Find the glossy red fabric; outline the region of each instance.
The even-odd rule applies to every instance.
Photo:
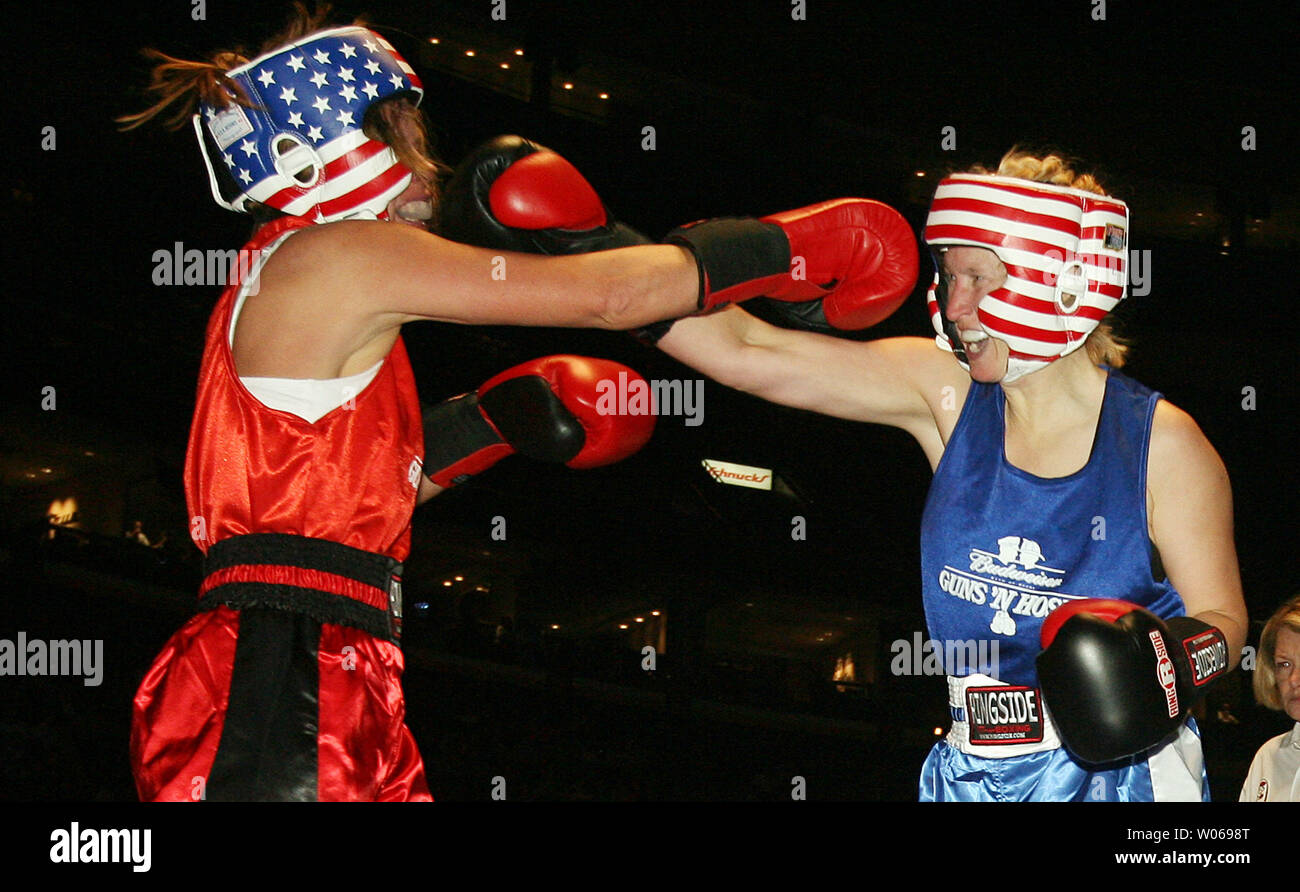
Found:
[[[325,539],[404,560],[409,550],[410,521],[418,485],[423,443],[421,414],[413,376],[402,340],[398,339],[374,380],[347,405],[340,406],[312,424],[288,412],[265,408],[239,381],[229,346],[229,325],[238,290],[232,287],[223,294],[209,323],[185,470],[186,490],[192,537],[200,549],[229,536],[258,532],[289,533]],[[244,251],[260,251],[284,232],[310,225],[304,220],[284,218],[261,229]]]
[[[431,801],[417,745],[404,722],[405,702],[399,681],[405,664],[400,648],[355,629],[330,624],[322,625],[318,655],[319,674],[318,797],[321,801]],[[221,607],[195,616],[169,640],[144,679],[135,697],[130,754],[139,796],[144,801],[201,801],[221,737],[239,624],[239,611]]]
[[[192,539],[204,553],[213,542],[245,533],[286,533],[325,539],[404,560],[409,552],[410,523],[421,473],[423,433],[415,381],[400,337],[371,383],[349,403],[310,423],[290,413],[266,408],[240,383],[229,346],[229,324],[240,286],[234,283],[221,296],[208,327],[185,471]],[[324,624],[318,648],[319,685],[318,792],[321,800],[384,799],[430,799],[419,754],[404,723],[404,703],[400,685],[403,661],[400,648],[354,629]],[[132,767],[141,799],[198,800],[219,745],[239,627],[239,613],[224,607],[195,616],[168,641],[145,677],[135,697],[131,742]],[[297,218],[283,218],[261,229],[243,250],[260,252],[285,233],[312,224]],[[348,595],[350,586],[323,585],[324,589]]]

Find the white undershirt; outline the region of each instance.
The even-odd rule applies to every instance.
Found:
[[[352,401],[375,377],[383,364],[382,359],[367,370],[350,376],[331,379],[310,379],[240,376],[240,381],[257,400],[269,408],[288,412],[313,423],[335,409]],[[257,282],[261,267],[273,252],[292,232],[288,232],[262,250],[238,295],[232,314],[228,336],[232,351],[236,325],[251,283]]]

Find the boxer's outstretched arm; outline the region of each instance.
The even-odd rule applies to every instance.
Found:
[[[896,426],[913,434],[929,452],[931,446],[941,449],[959,408],[969,388],[969,377],[954,360],[925,338],[892,338],[861,342],[774,327],[735,307],[705,316],[678,320],[657,345],[668,354],[726,385],[777,403],[847,419]]]
[[[421,319],[484,325],[522,325],[627,329],[696,312],[700,279],[695,261],[685,247],[653,245],[565,257],[549,257],[478,248],[447,241],[416,228],[372,221],[345,221],[301,231],[278,249],[266,274],[295,278],[291,287],[324,302],[336,301],[348,316],[373,318],[381,328]],[[317,263],[322,255],[332,258],[328,266]]]

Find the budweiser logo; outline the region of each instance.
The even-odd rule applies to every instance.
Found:
[[[1040,570],[1023,570],[1014,566],[1007,566],[998,562],[996,556],[986,552],[973,550],[970,555],[970,570],[976,573],[1011,580],[1029,585],[1051,588],[1059,586],[1063,580],[1048,575]]]

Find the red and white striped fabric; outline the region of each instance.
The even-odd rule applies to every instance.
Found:
[[[1126,295],[1129,213],[1125,202],[1092,192],[1009,177],[956,173],[939,183],[922,236],[934,254],[936,274],[928,293],[928,306],[939,346],[956,353],[961,361],[965,355],[943,316],[946,288],[940,283],[941,253],[948,246],[972,246],[990,249],[1008,269],[1006,283],[980,300],[977,314],[989,334],[1006,342],[1011,353],[1005,383],[1042,367],[1080,347],[1102,318]]]
[[[348,218],[386,218],[388,204],[408,186],[412,176],[388,146],[366,136],[362,129],[366,111],[374,103],[396,95],[410,95],[418,105],[424,91],[418,75],[382,36],[358,26],[321,31],[225,73],[242,88],[252,105],[229,104],[219,108],[203,102],[194,121],[216,201],[230,210],[243,211],[249,199],[291,215],[324,222]]]

